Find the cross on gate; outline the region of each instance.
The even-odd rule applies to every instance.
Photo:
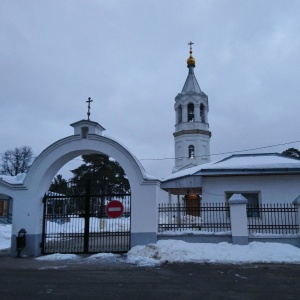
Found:
[[[88,117],[88,121],[90,121],[90,113],[91,115],[90,110],[90,103],[94,101],[91,99],[91,98],[90,96],[86,102],[88,103],[88,112],[87,113]]]

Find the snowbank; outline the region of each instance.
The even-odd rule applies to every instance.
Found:
[[[270,243],[252,242],[247,245],[234,245],[224,242],[218,244],[204,243],[187,243],[183,241],[167,240],[161,240],[155,244],[151,244],[144,246],[138,246],[134,247],[128,252],[127,257],[128,262],[134,263],[140,265],[155,265],[167,262],[186,262],[202,263],[206,262],[215,263],[233,263],[235,264],[244,263],[300,263],[300,249],[290,245],[278,243]]]
[[[205,243],[188,243],[183,241],[173,240],[162,240],[154,244],[150,244],[143,246],[135,246],[129,251],[125,257],[118,254],[106,253],[101,253],[85,257],[73,254],[54,254],[35,258],[39,260],[49,260],[53,261],[58,260],[88,261],[92,263],[98,261],[120,261],[143,266],[155,266],[166,262],[173,263],[178,262],[185,263],[189,262],[196,263],[229,263],[233,264],[250,263],[291,263],[300,264],[300,249],[291,245],[278,243],[272,243],[252,242],[247,245],[233,245],[225,242],[217,244]],[[11,225],[0,225],[0,249],[6,249],[10,247],[11,231]]]
[[[11,247],[11,225],[6,225],[0,224],[0,250],[2,249],[6,249]]]

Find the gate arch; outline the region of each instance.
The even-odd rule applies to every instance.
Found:
[[[84,154],[95,153],[102,153],[114,158],[121,166],[124,170],[127,176],[131,186],[140,184],[145,180],[151,179],[146,174],[143,168],[136,158],[124,147],[117,142],[109,138],[97,135],[89,136],[89,139],[81,139],[80,136],[75,135],[60,140],[51,145],[42,152],[36,159],[32,165],[24,181],[24,185],[29,188],[33,188],[38,185],[42,196],[50,185],[54,177],[61,167],[74,158]]]
[[[27,245],[24,251],[27,255],[37,256],[41,254],[41,244],[43,212],[43,196],[48,189],[56,173],[70,160],[83,154],[94,153],[102,153],[114,158],[121,166],[124,170],[128,178],[131,189],[131,247],[140,244],[144,244],[156,242],[157,238],[157,216],[156,212],[157,204],[156,205],[160,182],[155,178],[148,176],[140,163],[126,148],[116,141],[110,138],[97,134],[80,135],[74,126],[75,130],[75,134],[57,141],[44,150],[35,160],[31,166],[29,171],[25,178],[20,191],[14,195],[12,239],[12,254],[15,254],[15,238],[17,233],[20,228],[25,228],[27,232]],[[89,125],[98,124],[94,122],[84,121],[79,121]]]

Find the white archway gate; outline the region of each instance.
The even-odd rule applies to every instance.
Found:
[[[94,153],[102,153],[114,158],[121,166],[124,170],[128,178],[131,188],[131,247],[156,242],[157,240],[157,200],[160,182],[158,180],[148,176],[139,162],[127,149],[114,140],[101,135],[104,128],[97,123],[85,120],[77,122],[70,125],[74,127],[74,135],[62,139],[54,143],[47,148],[36,158],[22,184],[14,184],[2,183],[3,188],[9,190],[14,200],[13,211],[12,242],[11,254],[16,255],[16,238],[18,231],[23,227],[27,233],[26,237],[27,239],[26,247],[22,253],[32,256],[36,256],[41,255],[43,218],[43,196],[47,192],[52,180],[61,167],[74,158],[83,154]]]

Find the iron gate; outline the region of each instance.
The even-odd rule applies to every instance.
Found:
[[[120,194],[108,195],[101,193],[98,185],[91,181],[81,182],[70,181],[63,185],[60,190],[54,191],[49,191],[44,197],[44,215],[43,219],[42,250],[42,254],[59,253],[72,253],[127,252],[130,248],[130,232],[131,198],[131,194]],[[117,200],[123,204],[124,211],[120,218],[109,218],[106,214],[105,208],[111,200]]]

